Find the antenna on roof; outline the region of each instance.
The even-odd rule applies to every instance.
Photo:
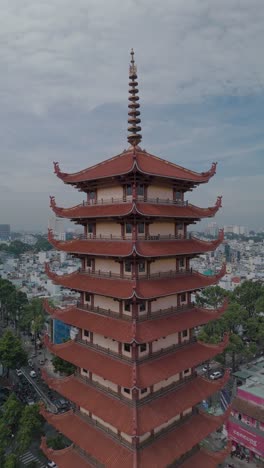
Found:
[[[130,144],[135,147],[141,142],[142,136],[138,133],[141,131],[141,127],[138,125],[141,123],[141,119],[139,118],[140,114],[139,108],[140,108],[138,93],[138,87],[137,89],[138,84],[137,79],[137,67],[134,60],[134,51],[132,47],[131,52],[131,59],[129,69],[129,95],[130,93],[128,108],[129,106],[128,117],[129,115],[128,122],[129,126],[128,127],[128,135],[127,139]]]

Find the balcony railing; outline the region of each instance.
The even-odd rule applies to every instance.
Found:
[[[97,420],[84,413],[77,409],[76,409],[74,413],[89,424],[97,428],[103,432],[108,434],[109,436],[120,443],[124,446],[128,448],[132,448],[132,443],[129,442],[120,435],[109,428],[105,426]],[[191,419],[192,415],[195,413],[195,409],[189,414],[182,417],[178,420],[173,422],[171,425],[162,429],[158,432],[149,436],[145,441],[139,442],[137,438],[137,447],[146,447],[155,440],[159,438],[164,434],[169,432],[180,426],[184,423]]]
[[[153,393],[148,394],[147,396],[142,398],[138,400],[134,400],[127,397],[121,393],[115,392],[112,388],[104,386],[96,381],[92,380],[84,375],[77,372],[75,372],[75,377],[82,382],[88,385],[96,388],[107,395],[111,394],[112,397],[118,400],[121,400],[125,402],[130,406],[138,405],[139,406],[143,405],[149,401],[154,400],[159,397],[165,395],[182,387],[187,383],[195,379],[195,377],[198,375],[195,373],[187,377],[185,377],[165,387],[163,387],[157,391]]]
[[[114,279],[130,280],[131,281],[134,279],[152,279],[173,278],[185,275],[191,275],[193,272],[192,268],[186,268],[179,271],[173,270],[168,271],[164,272],[150,273],[151,274],[145,273],[137,273],[133,278],[131,272],[130,276],[125,274],[115,273],[111,271],[96,270],[88,269],[84,269],[80,268],[79,271],[80,273],[95,277],[100,277]]]
[[[168,308],[164,309],[159,309],[156,311],[151,311],[151,313],[138,316],[135,320],[139,322],[143,321],[152,320],[163,317],[178,314],[186,310],[190,310],[195,308],[195,303],[191,302],[192,303],[185,304],[178,306],[172,306]],[[127,321],[132,321],[132,314],[130,315],[121,314],[118,312],[116,312],[110,309],[105,309],[101,307],[97,306],[92,307],[91,305],[87,304],[83,304],[79,301],[77,301],[77,307],[80,309],[85,310],[90,312],[108,317],[116,318],[121,319]]]
[[[191,232],[186,234],[187,235],[175,234],[162,235],[158,234],[154,235],[146,234],[141,234],[137,233],[137,241],[151,241],[174,240],[188,240],[192,238]],[[72,240],[102,240],[102,241],[106,240],[121,241],[119,240],[126,241],[131,241],[132,239],[131,235],[125,235],[121,236],[109,234],[110,235],[95,234],[89,233],[85,235],[83,234],[79,235]]]
[[[94,419],[87,414],[84,413],[76,409],[75,414],[89,424],[97,428],[103,432],[106,433],[112,438],[120,443],[124,446],[128,448],[131,448],[131,443],[130,443],[112,430],[100,423],[98,420]]]
[[[188,206],[188,201],[186,200],[175,200],[168,198],[163,198],[157,197],[153,198],[141,197],[139,195],[136,199],[137,202],[141,203],[156,204],[169,205],[184,206]],[[118,198],[103,198],[93,199],[89,201],[83,201],[83,206],[103,205],[122,204],[130,203],[134,200],[132,200],[132,196],[126,196],[128,197]]]
[[[159,350],[150,354],[138,355],[137,362],[141,362],[154,360],[158,357],[161,357],[172,352],[176,351],[196,342],[197,342],[197,338],[194,336],[184,342],[179,344],[179,343],[166,347],[162,348]],[[76,338],[76,342],[90,349],[95,350],[101,353],[109,355],[112,359],[123,360],[130,363],[133,363],[132,354],[129,356],[126,355],[113,350],[91,342],[87,340],[84,340],[80,338]]]

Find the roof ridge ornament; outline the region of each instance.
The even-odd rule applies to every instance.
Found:
[[[128,114],[128,135],[127,139],[131,146],[137,147],[141,140],[142,136],[139,132],[141,131],[140,122],[141,124],[140,113],[139,107],[140,108],[138,92],[137,71],[137,67],[134,60],[134,51],[132,47],[131,52],[131,59],[129,69],[129,100],[128,109],[129,107]]]

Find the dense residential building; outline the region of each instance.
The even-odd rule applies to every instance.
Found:
[[[191,294],[207,286],[216,284],[225,273],[224,267],[216,274],[207,276],[193,270],[190,265],[191,259],[202,253],[215,250],[223,239],[223,230],[215,241],[204,241],[188,235],[188,226],[206,217],[213,217],[221,206],[221,196],[213,207],[203,208],[187,203],[186,194],[200,184],[207,183],[217,170],[214,163],[208,172],[197,173],[154,156],[139,147],[141,136],[137,73],[132,51],[130,67],[128,149],[119,155],[75,174],[64,174],[55,162],[55,172],[61,180],[86,194],[86,200],[80,205],[70,208],[60,208],[51,196],[51,206],[56,216],[71,220],[84,227],[84,235],[69,241],[59,241],[49,230],[49,239],[56,249],[72,254],[80,260],[80,268],[74,272],[62,275],[55,273],[52,265],[46,265],[46,274],[58,285],[80,293],[77,304],[64,308],[52,307],[46,302],[46,309],[54,319],[59,319],[71,326],[71,341],[55,345],[47,336],[45,342],[51,352],[76,366],[76,374],[65,378],[55,378],[44,371],[43,376],[50,387],[72,402],[73,409],[63,414],[53,414],[42,408],[42,413],[48,422],[74,443],[70,448],[60,451],[50,450],[43,439],[42,450],[62,468],[95,466],[100,467],[163,467],[170,466],[214,468],[224,460],[229,447],[221,452],[211,452],[200,447],[200,442],[224,424],[230,410],[216,416],[204,412],[199,404],[224,387],[229,377],[228,371],[217,382],[198,375],[195,367],[225,350],[228,339],[214,345],[197,342],[193,328],[220,318],[226,308],[226,303],[217,310],[208,310],[196,307],[191,301]]]
[[[264,462],[264,379],[263,375],[264,363],[264,358],[259,358],[255,363],[240,370],[234,374],[238,382],[239,386],[237,390],[237,394],[232,404],[232,409],[230,418],[227,425],[229,439],[232,441],[233,451],[237,454],[246,456],[251,460],[260,461]]]

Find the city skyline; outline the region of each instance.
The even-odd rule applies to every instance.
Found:
[[[55,195],[59,205],[77,203],[83,199],[70,188],[59,184],[53,172],[52,161],[59,161],[62,171],[74,172],[120,153],[126,148],[127,106],[127,74],[130,47],[134,47],[138,66],[143,138],[141,146],[151,153],[193,170],[208,170],[213,161],[218,161],[217,172],[212,183],[197,189],[195,202],[201,206],[214,205],[217,195],[223,195],[223,207],[215,219],[219,226],[234,224],[246,225],[255,229],[262,227],[264,214],[263,176],[264,170],[263,156],[264,140],[263,132],[264,84],[263,62],[259,60],[264,33],[261,19],[264,6],[262,0],[254,0],[250,3],[224,0],[213,5],[209,0],[200,3],[165,0],[162,7],[159,2],[134,0],[124,5],[121,1],[112,0],[108,3],[78,0],[75,5],[68,3],[63,11],[58,0],[37,6],[31,0],[22,8],[18,2],[3,6],[1,30],[5,43],[0,80],[2,95],[1,117],[2,169],[0,177],[0,223],[11,224],[13,229],[45,230],[50,216],[49,195]],[[137,34],[133,36],[128,31],[136,25]],[[15,13],[20,9],[20,19]]]

